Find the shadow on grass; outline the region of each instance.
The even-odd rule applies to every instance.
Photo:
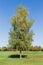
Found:
[[[16,54],[8,56],[10,58],[20,58],[20,55]],[[22,55],[22,58],[26,58],[28,56],[26,55]]]

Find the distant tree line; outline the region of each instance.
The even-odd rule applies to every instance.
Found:
[[[43,47],[39,46],[30,46],[28,50],[29,51],[43,51]],[[18,51],[18,49],[16,49],[9,47],[11,48],[7,47],[0,47],[0,51]],[[25,49],[21,51],[26,51],[26,49]]]

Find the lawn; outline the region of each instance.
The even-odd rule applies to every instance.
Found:
[[[27,51],[25,52],[26,51],[22,52],[22,55],[27,55],[27,57],[21,59],[14,56],[20,53],[19,52],[19,51],[14,52],[16,51],[0,51],[0,65],[43,65],[43,52],[39,51],[34,51],[36,52],[31,51],[33,52],[28,51],[27,53]]]

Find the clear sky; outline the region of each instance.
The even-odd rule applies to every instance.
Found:
[[[29,17],[30,19],[34,19],[35,21],[34,25],[32,26],[32,30],[33,30],[35,34],[34,37],[33,45],[36,45],[43,46],[43,0],[0,0],[0,46],[6,46],[8,44],[9,34],[9,33],[11,26],[9,22],[13,15],[14,15],[16,7],[17,6],[21,4],[25,6],[29,9]]]

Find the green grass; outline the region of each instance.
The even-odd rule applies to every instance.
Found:
[[[22,52],[23,55],[27,55],[27,57],[25,58],[19,59],[21,58],[11,58],[8,56],[12,55],[19,54],[18,50],[17,52],[13,51],[0,51],[0,65],[43,65],[43,52],[39,51],[33,52],[28,51],[30,52],[25,51],[27,52],[23,51],[25,52]]]

